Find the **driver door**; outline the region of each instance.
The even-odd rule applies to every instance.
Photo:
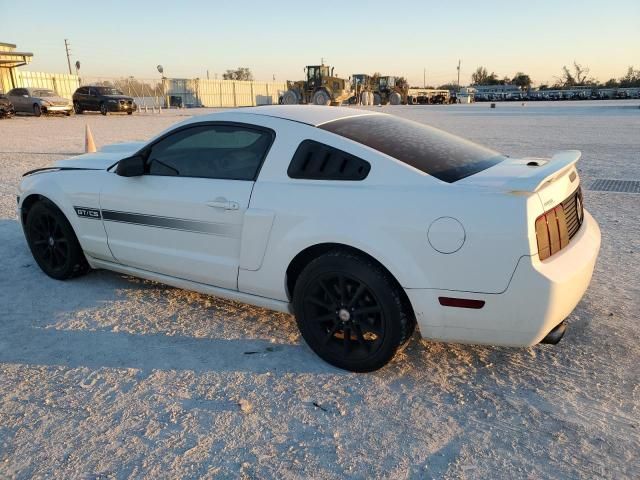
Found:
[[[133,177],[123,177],[112,173],[101,190],[100,203],[109,246],[117,261],[128,266],[183,279],[236,290],[239,263],[242,226],[255,179],[274,137],[271,130],[251,126],[223,123],[200,124],[184,127],[165,136],[145,150],[145,175]]]

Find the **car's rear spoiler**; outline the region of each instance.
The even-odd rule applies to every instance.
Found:
[[[581,152],[576,150],[568,150],[559,152],[553,155],[551,159],[539,166],[527,166],[526,173],[513,179],[509,183],[509,188],[514,191],[536,192],[545,185],[552,182],[566,173],[581,157]]]

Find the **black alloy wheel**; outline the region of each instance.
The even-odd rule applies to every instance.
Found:
[[[39,202],[30,209],[26,222],[26,231],[28,244],[36,262],[45,273],[53,278],[62,280],[84,273],[88,270],[88,264],[71,226],[64,216],[58,209],[43,202]]]
[[[294,307],[298,324],[304,339],[320,357],[339,368],[359,372],[371,371],[382,367],[391,360],[400,346],[406,342],[412,334],[415,323],[404,302],[396,282],[378,265],[366,258],[344,251],[335,251],[316,259],[305,268],[296,284],[294,294]]]

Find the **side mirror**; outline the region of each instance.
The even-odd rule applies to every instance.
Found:
[[[116,167],[115,173],[120,176],[127,177],[131,177],[140,176],[144,175],[145,171],[145,160],[142,154],[138,154],[131,157],[126,158],[119,161]]]

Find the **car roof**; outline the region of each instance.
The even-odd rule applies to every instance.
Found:
[[[317,126],[329,122],[345,118],[367,115],[381,115],[383,114],[353,108],[341,107],[333,107],[309,105],[269,105],[267,106],[251,107],[226,111],[198,117],[198,121],[207,120],[211,117],[211,120],[218,119],[226,114],[243,114],[260,115],[284,119],[307,124],[313,126]]]

